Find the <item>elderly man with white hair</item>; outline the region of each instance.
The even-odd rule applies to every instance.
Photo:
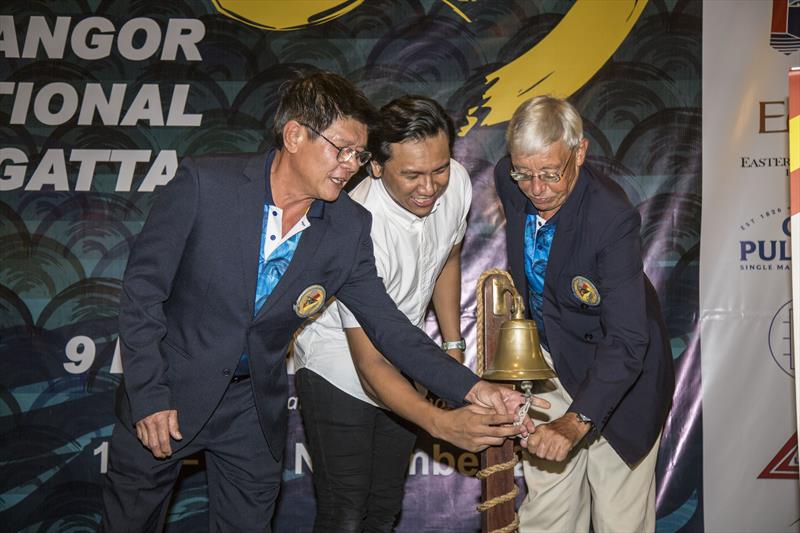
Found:
[[[552,403],[529,440],[523,470],[529,493],[520,510],[520,531],[589,531],[591,521],[595,532],[655,531],[655,467],[661,431],[669,409],[674,385],[674,373],[668,337],[656,292],[643,271],[639,215],[617,183],[585,167],[589,142],[583,137],[582,120],[574,107],[564,100],[541,95],[523,103],[513,114],[506,135],[508,154],[495,168],[496,187],[505,212],[508,260],[512,275],[527,304],[528,313],[538,326],[543,352],[558,374],[549,392],[541,396]]]

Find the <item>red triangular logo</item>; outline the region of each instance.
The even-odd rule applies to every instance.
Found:
[[[760,474],[757,479],[796,479],[800,478],[800,469],[798,461],[798,436],[796,432],[786,443]]]

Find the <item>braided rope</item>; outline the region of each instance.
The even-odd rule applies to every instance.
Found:
[[[519,521],[519,517],[517,513],[515,513],[513,521],[509,524],[501,528],[493,530],[489,533],[511,533],[517,530],[519,526],[520,522]]]
[[[496,497],[481,503],[477,505],[476,509],[481,512],[483,512],[495,506],[512,500],[518,495],[519,491],[518,487],[515,484],[510,492]]]
[[[508,470],[514,468],[519,462],[519,457],[515,454],[509,461],[490,466],[484,469],[479,470],[474,476],[479,479],[484,479],[496,473],[504,470]]]

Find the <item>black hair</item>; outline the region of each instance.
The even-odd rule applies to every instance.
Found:
[[[283,128],[289,120],[295,120],[300,123],[309,126],[319,132],[323,132],[336,120],[342,118],[351,118],[368,126],[375,120],[375,109],[364,94],[349,81],[339,75],[328,72],[318,72],[313,74],[287,81],[281,88],[281,95],[274,121],[273,132],[277,149],[283,147]],[[317,135],[312,131],[308,131],[312,139]]]
[[[417,95],[406,95],[395,99],[383,106],[379,112],[378,119],[370,129],[368,145],[368,149],[372,154],[372,159],[381,165],[391,158],[391,144],[403,142],[409,140],[417,141],[438,135],[442,130],[447,134],[449,147],[452,153],[455,136],[455,128],[451,118],[438,102],[430,98]]]

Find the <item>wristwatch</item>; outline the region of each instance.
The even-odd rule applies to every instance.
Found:
[[[579,421],[586,424],[593,425],[593,423],[591,419],[587,416],[581,413],[572,411],[576,414],[577,418],[578,417]]]
[[[444,341],[442,344],[442,349],[446,351],[452,349],[459,349],[463,351],[466,349],[466,342],[464,338],[459,339],[461,340],[455,341]]]

